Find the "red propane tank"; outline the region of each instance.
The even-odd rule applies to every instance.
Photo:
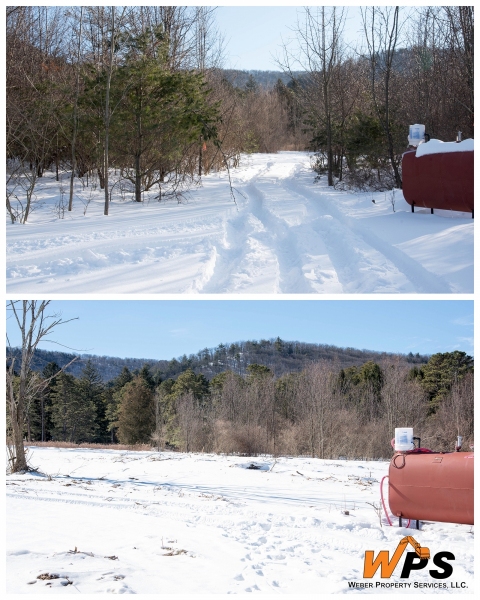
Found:
[[[474,525],[474,468],[473,453],[456,452],[454,453],[436,453],[420,454],[396,453],[391,461],[389,469],[389,504],[392,515],[409,519],[427,520]]]
[[[459,211],[471,213],[474,209],[474,151],[437,153],[416,157],[416,151],[410,151],[403,154],[402,165],[403,195],[408,204],[418,207]]]

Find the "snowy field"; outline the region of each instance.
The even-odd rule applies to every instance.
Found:
[[[388,462],[337,461],[303,458],[280,458],[275,464],[271,457],[244,457],[109,450],[32,448],[31,464],[44,474],[7,475],[7,593],[173,593],[196,594],[261,592],[266,594],[285,593],[337,594],[342,593],[386,593],[375,587],[378,582],[411,583],[412,589],[392,588],[389,594],[433,593],[430,588],[413,589],[413,585],[439,583],[428,574],[429,567],[413,572],[408,580],[400,578],[400,566],[387,581],[375,575],[372,589],[351,589],[348,582],[362,582],[364,550],[387,550],[392,554],[401,538],[410,534],[433,555],[446,549],[454,554],[453,573],[439,593],[473,593],[474,551],[473,527],[462,525],[423,522],[420,531],[388,525],[384,515],[381,524],[372,504],[380,504],[379,482],[388,472]]]
[[[41,179],[36,190],[37,207],[25,225],[7,223],[7,293],[21,293],[215,293],[473,293],[473,221],[469,214],[443,211],[431,216],[429,209],[418,209],[414,215],[400,192],[396,191],[394,213],[389,193],[349,193],[328,189],[324,181],[315,184],[308,153],[284,152],[277,154],[257,154],[244,158],[242,166],[231,173],[238,207],[231,200],[226,172],[204,177],[202,185],[187,194],[185,203],[168,200],[160,203],[154,199],[155,191],[141,204],[132,203],[130,194],[114,193],[109,217],[103,217],[103,190],[85,188],[77,181],[73,212],[59,220],[54,208],[60,197],[60,186],[51,172]],[[68,173],[64,173],[63,190],[68,201]]]

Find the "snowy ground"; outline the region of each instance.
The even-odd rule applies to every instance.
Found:
[[[473,221],[468,214],[442,211],[432,216],[427,208],[412,214],[400,191],[396,192],[395,214],[388,194],[354,194],[328,189],[324,182],[314,183],[308,154],[296,152],[283,152],[278,154],[258,154],[244,158],[243,166],[231,172],[239,210],[230,198],[226,172],[204,177],[202,186],[188,194],[188,203],[178,204],[172,200],[160,203],[154,200],[138,204],[114,194],[109,217],[103,217],[103,191],[84,188],[77,182],[74,211],[60,220],[54,213],[54,206],[59,200],[60,186],[51,173],[39,181],[36,193],[39,205],[25,225],[7,223],[7,293],[18,293],[320,293],[473,293]],[[68,192],[68,176],[65,172],[64,191]],[[83,209],[90,199],[86,215]]]
[[[424,522],[420,531],[389,525],[383,516],[382,527],[371,503],[380,504],[379,483],[388,472],[388,463],[297,458],[281,458],[275,464],[271,457],[255,458],[189,454],[76,449],[34,448],[31,461],[43,474],[7,475],[7,592],[12,593],[218,593],[303,593],[322,594],[386,592],[375,587],[378,582],[402,583],[399,567],[389,580],[373,579],[373,589],[352,590],[347,582],[362,582],[364,550],[393,552],[402,536],[411,535],[433,555],[445,549],[455,554],[453,573],[439,593],[473,593],[474,543],[471,526]],[[410,574],[411,589],[394,588],[389,593],[433,593],[429,588],[412,589],[414,584],[439,583],[424,569]],[[59,576],[53,579],[37,579],[44,574]],[[252,463],[260,469],[248,469]]]

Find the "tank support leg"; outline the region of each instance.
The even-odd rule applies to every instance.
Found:
[[[419,530],[420,528],[420,522],[417,518],[416,523],[416,529]]]
[[[434,214],[434,210],[435,209],[431,208],[431,214]]]
[[[399,520],[399,527],[402,527],[402,518],[400,515]]]
[[[414,213],[414,205],[412,202],[411,208],[411,212]]]
[[[474,210],[472,210],[472,220],[474,217]]]

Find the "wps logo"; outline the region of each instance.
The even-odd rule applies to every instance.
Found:
[[[424,569],[428,564],[430,557],[430,551],[428,547],[423,547],[411,536],[405,536],[399,543],[391,559],[387,550],[381,550],[375,558],[374,551],[368,550],[365,552],[363,577],[368,579],[373,577],[380,567],[381,578],[390,578],[401,559],[409,543],[414,548],[415,552],[407,552],[400,577],[408,579],[412,571]],[[436,554],[433,558],[433,564],[439,569],[429,569],[430,576],[435,579],[445,579],[451,576],[453,572],[453,566],[446,561],[452,561],[456,559],[452,552],[444,551]]]

